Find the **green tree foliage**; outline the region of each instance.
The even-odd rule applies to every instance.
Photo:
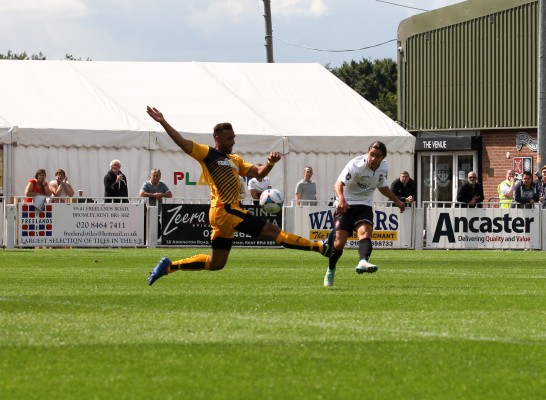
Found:
[[[46,60],[46,56],[40,52],[37,54],[33,54],[30,56],[25,52],[19,53],[14,53],[10,50],[5,54],[0,53],[0,59],[21,60]],[[72,55],[67,53],[65,56],[65,60],[74,61],[82,61],[82,58],[77,58]],[[86,61],[92,61],[91,58],[87,58]]]
[[[46,56],[41,53],[35,54],[28,56],[26,52],[21,53],[17,54],[18,53],[14,53],[10,50],[5,54],[1,54],[0,52],[0,59],[22,60],[46,60]]]
[[[82,58],[77,58],[72,55],[67,53],[65,56],[65,60],[74,61],[82,61]],[[88,58],[84,61],[92,61],[92,59],[90,58]]]
[[[344,62],[340,68],[333,68],[327,67],[332,73],[371,103],[395,121],[397,118],[397,67],[396,62],[389,58],[379,59],[373,61],[363,58],[361,62],[351,61],[350,63]]]

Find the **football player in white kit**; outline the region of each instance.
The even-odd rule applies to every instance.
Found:
[[[369,146],[368,152],[351,160],[343,169],[334,186],[336,196],[334,222],[334,227],[328,236],[329,264],[324,280],[324,287],[333,287],[336,265],[342,254],[348,238],[355,231],[359,241],[358,251],[359,255],[359,262],[355,269],[358,274],[376,272],[379,267],[369,262],[372,251],[372,235],[374,222],[373,201],[373,195],[376,188],[399,208],[401,213],[405,210],[405,206],[390,189],[387,181],[388,171],[388,165],[385,159],[387,152],[385,144],[377,140]]]

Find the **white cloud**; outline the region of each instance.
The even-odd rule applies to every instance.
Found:
[[[26,12],[38,13],[44,16],[49,16],[57,14],[70,14],[74,16],[79,16],[84,14],[86,10],[86,7],[83,1],[79,0],[2,0],[0,3],[0,12],[9,13],[28,13]]]
[[[189,7],[189,13],[185,19],[192,22],[194,24],[208,24],[215,23],[222,24],[222,19],[237,19],[242,14],[245,9],[243,4],[245,0],[229,0],[225,1],[204,2],[201,2]]]
[[[272,12],[287,16],[293,15],[302,16],[308,16],[319,17],[325,15],[328,9],[323,0],[281,0],[278,2],[272,2]]]

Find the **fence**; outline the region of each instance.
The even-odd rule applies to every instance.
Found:
[[[25,203],[23,197],[17,197],[8,203],[2,197],[0,210],[1,242],[4,247],[113,247],[210,246],[210,228],[208,220],[209,199],[194,199],[176,198],[164,199],[160,207],[149,207],[145,198],[116,199],[96,198],[76,198],[66,202],[46,203],[43,210],[39,210],[31,203]],[[465,208],[460,203],[446,202],[424,202],[422,208],[408,207],[403,214],[389,202],[374,202],[374,231],[372,239],[375,248],[394,249],[491,249],[546,250],[546,211],[536,207],[529,209],[499,208],[497,201],[483,202],[483,208]],[[317,201],[317,205],[297,205],[293,202],[286,204],[280,214],[270,215],[254,204],[243,204],[249,211],[281,227],[285,230],[313,240],[324,239],[334,224],[334,209],[329,201]],[[265,241],[240,234],[234,238],[234,246],[268,247],[276,245],[271,241]],[[358,239],[354,236],[348,240],[347,247],[358,247]]]

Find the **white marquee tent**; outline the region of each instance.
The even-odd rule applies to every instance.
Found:
[[[329,199],[337,176],[345,164],[353,157],[364,152],[373,140],[382,140],[387,146],[392,180],[402,170],[413,171],[414,138],[319,64],[162,63],[124,62],[26,61],[0,60],[0,143],[3,148],[3,176],[2,195],[7,196],[22,196],[27,181],[38,168],[45,168],[51,180],[57,168],[63,168],[75,189],[82,189],[87,196],[103,196],[103,178],[112,159],[120,159],[129,185],[129,195],[136,197],[151,168],[161,168],[163,180],[177,197],[208,198],[209,191],[200,179],[199,165],[180,151],[158,124],[145,113],[146,105],[154,106],[162,111],[169,122],[185,136],[203,143],[212,144],[212,127],[219,122],[232,122],[237,136],[235,151],[249,162],[265,162],[269,151],[280,151],[284,157],[271,174],[272,185],[282,190],[288,199],[292,199],[295,185],[303,177],[303,166],[314,167],[319,199]]]

